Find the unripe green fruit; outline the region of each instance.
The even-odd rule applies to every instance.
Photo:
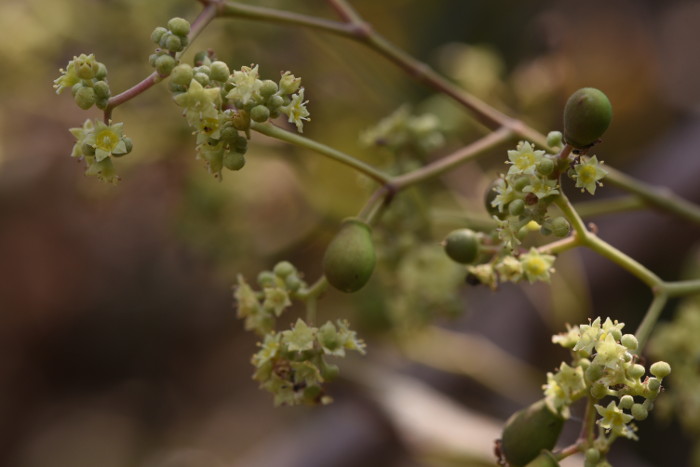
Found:
[[[472,263],[478,256],[480,247],[479,239],[476,233],[469,229],[458,229],[449,233],[443,242],[443,246],[446,254],[454,261],[459,263],[466,264]]]
[[[176,59],[166,53],[157,57],[155,61],[155,66],[156,70],[161,76],[165,76],[169,75],[177,64]]]
[[[367,283],[373,271],[376,259],[374,247],[371,236],[371,229],[369,225],[357,218],[349,218],[344,220],[340,230],[336,235],[327,248],[324,256],[323,263],[325,277],[331,285],[341,291],[348,293],[357,291]]]
[[[557,467],[560,465],[557,460],[555,456],[551,452],[547,450],[543,450],[535,459],[528,463],[525,467]]]
[[[151,35],[151,39],[154,43],[159,44],[164,34],[167,33],[167,29],[161,26],[159,26],[154,29]]]
[[[174,17],[169,20],[167,24],[167,28],[174,34],[185,37],[189,34],[190,30],[190,24],[187,20],[178,17]]]
[[[576,148],[587,148],[594,144],[606,131],[612,119],[612,109],[610,101],[605,94],[597,89],[588,87],[580,89],[571,95],[566,104],[564,111],[564,137],[566,142]]]
[[[95,91],[92,87],[82,86],[77,91],[74,97],[76,103],[81,109],[86,110],[93,106],[96,102],[97,98]]]
[[[525,466],[530,462],[537,458],[542,450],[551,450],[555,445],[559,437],[565,420],[559,415],[551,411],[547,406],[544,399],[542,399],[512,415],[506,423],[501,440],[501,451],[511,466]]]
[[[257,105],[250,110],[250,118],[254,121],[260,123],[265,122],[269,119],[270,115],[270,111],[266,106],[262,105]]]
[[[170,82],[176,85],[181,86],[189,86],[193,78],[194,74],[193,68],[189,65],[185,64],[180,64],[172,69],[170,77]]]
[[[223,159],[223,166],[230,170],[235,171],[239,170],[244,167],[246,161],[244,155],[240,153],[233,151],[229,151],[224,154]]]
[[[225,62],[221,61],[213,61],[210,66],[210,78],[215,81],[223,82],[227,81],[230,76],[230,70],[228,66]]]

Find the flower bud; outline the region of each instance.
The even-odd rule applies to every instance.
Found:
[[[178,52],[183,49],[183,45],[182,40],[179,36],[172,34],[168,35],[165,35],[161,41],[161,46],[166,49],[172,52]]]
[[[191,66],[186,64],[179,64],[172,69],[170,77],[170,82],[180,86],[189,86],[193,78],[194,74],[193,70]]]
[[[571,227],[567,219],[562,216],[560,216],[553,219],[550,224],[550,228],[553,235],[560,238],[566,237],[571,232]]]
[[[270,97],[267,102],[267,106],[272,110],[272,109],[276,109],[283,106],[285,103],[285,101],[283,97],[279,95],[276,94],[271,96]]]
[[[109,98],[111,93],[108,83],[105,81],[98,81],[94,84],[93,88],[98,99]]]
[[[553,173],[555,166],[555,164],[553,160],[547,157],[544,157],[537,163],[536,168],[537,172],[542,175],[547,176]]]
[[[612,108],[608,97],[598,89],[588,87],[580,89],[571,95],[566,104],[564,111],[564,137],[566,142],[576,148],[586,148],[591,146],[601,137],[608,127],[612,119]]]
[[[95,91],[92,87],[85,86],[81,86],[77,91],[74,97],[75,102],[81,109],[86,110],[93,106],[96,102],[97,98]]]
[[[296,272],[296,268],[288,261],[281,261],[274,266],[273,271],[274,274],[280,277],[286,277]]]
[[[189,34],[190,30],[190,24],[187,20],[178,17],[174,17],[169,20],[167,24],[167,28],[175,35],[185,37]]]
[[[298,78],[289,72],[285,72],[282,76],[279,82],[279,89],[283,94],[287,94],[289,95],[293,94],[299,90],[301,82],[301,78]]]
[[[244,155],[240,153],[233,151],[227,151],[223,156],[223,166],[230,170],[235,171],[239,170],[244,167],[246,161]]]
[[[250,110],[250,118],[254,121],[260,123],[265,122],[269,119],[270,115],[270,111],[266,106],[262,105],[257,105]]]
[[[663,379],[671,373],[671,367],[668,363],[663,361],[659,361],[651,365],[650,369],[650,373],[659,379]]]
[[[634,403],[634,397],[628,394],[621,397],[618,405],[621,409],[630,410]]]
[[[524,466],[538,457],[542,450],[551,450],[555,445],[563,428],[564,419],[558,414],[551,411],[546,404],[544,398],[512,415],[506,423],[501,440],[501,451],[511,466]]]
[[[557,148],[562,146],[563,134],[559,131],[550,131],[547,135],[547,141],[546,139],[547,145],[551,148]]]
[[[264,98],[268,98],[277,92],[279,88],[277,83],[271,80],[263,80],[259,92]]]
[[[474,231],[465,228],[452,231],[447,236],[443,242],[443,246],[446,254],[454,261],[463,264],[468,264],[474,262],[479,254],[480,244],[478,236]]]
[[[646,419],[648,416],[648,411],[642,404],[636,403],[638,404],[634,404],[631,408],[631,413],[635,420],[641,421]]]
[[[105,80],[107,75],[107,70],[106,66],[102,63],[101,62],[97,62],[98,68],[97,67],[97,72],[95,74],[95,79],[99,81]]]
[[[517,216],[521,215],[524,211],[525,207],[525,202],[521,199],[515,199],[508,204],[508,210],[509,214],[513,216]]]
[[[230,70],[228,66],[225,62],[221,61],[213,61],[210,66],[210,79],[215,81],[222,82],[227,81],[230,76]]]
[[[157,57],[155,61],[155,68],[159,75],[164,76],[168,76],[172,71],[176,65],[176,59],[166,53]]]
[[[167,33],[167,29],[161,26],[159,26],[154,29],[151,35],[151,39],[155,44],[159,44],[161,39],[162,39],[163,35]]]
[[[329,283],[340,291],[350,293],[359,290],[368,282],[374,269],[376,258],[369,225],[357,218],[349,218],[344,220],[340,230],[336,235],[327,248],[323,260],[324,274]]]
[[[627,369],[627,373],[629,377],[637,380],[641,378],[645,373],[645,369],[643,365],[639,364],[635,364],[633,365]]]

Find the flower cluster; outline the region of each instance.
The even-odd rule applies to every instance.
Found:
[[[107,69],[104,64],[96,61],[93,54],[88,55],[83,54],[73,58],[68,64],[65,69],[60,69],[61,76],[54,80],[54,87],[59,95],[65,88],[70,88],[76,104],[82,109],[87,110],[94,105],[103,110],[107,105],[111,92],[106,78],[107,74]]]
[[[507,255],[493,258],[491,262],[468,266],[467,270],[469,274],[467,280],[471,283],[484,284],[495,290],[500,282],[518,282],[525,279],[530,283],[538,281],[549,282],[553,268],[555,256],[543,253],[533,247],[528,251],[518,255]]]
[[[111,183],[116,183],[120,179],[116,174],[112,161],[113,157],[120,157],[130,152],[132,148],[132,140],[123,134],[123,123],[112,123],[106,124],[99,120],[87,119],[81,127],[73,128],[69,130],[76,139],[71,156],[85,161],[87,168],[85,174],[96,176],[102,180]]]
[[[328,362],[326,357],[345,357],[347,349],[364,353],[365,344],[356,335],[345,321],[327,322],[319,327],[313,327],[300,318],[289,330],[276,331],[277,318],[292,305],[292,300],[301,298],[308,292],[308,288],[295,267],[287,261],[281,261],[270,271],[262,271],[256,279],[261,290],[254,290],[241,275],[233,292],[239,319],[244,319],[246,330],[252,330],[264,338],[259,350],[251,359],[256,369],[253,376],[262,388],[273,393],[275,405],[319,404],[332,402],[322,384],[330,381],[339,373],[337,366]]]
[[[427,153],[441,146],[444,142],[444,137],[440,129],[440,122],[434,114],[412,115],[409,105],[403,105],[391,114],[380,121],[374,126],[364,131],[360,136],[361,142],[367,146],[376,146],[387,147],[395,152],[408,148],[417,149],[422,153]]]
[[[344,357],[346,350],[353,350],[364,354],[365,345],[349,327],[346,321],[327,322],[319,328],[310,326],[300,318],[290,329],[280,332],[271,332],[265,335],[264,341],[260,345],[260,350],[252,357],[252,363],[256,368],[253,378],[260,383],[260,387],[274,394],[274,405],[327,404],[332,401],[323,388],[323,383],[333,380],[339,372],[338,367],[326,360],[326,356]]]
[[[151,35],[151,39],[157,46],[156,50],[149,58],[149,62],[156,70],[161,77],[168,76],[177,64],[176,54],[182,51],[189,43],[190,24],[186,19],[175,17],[169,20],[166,27],[159,26],[155,28]]]
[[[667,362],[656,362],[649,367],[650,376],[646,375],[647,371],[638,361],[634,353],[637,349],[638,343],[634,335],[621,333],[625,323],[597,318],[588,324],[568,328],[566,333],[553,336],[553,342],[571,350],[573,358],[571,364],[562,363],[557,372],[547,374],[547,383],[543,386],[546,403],[551,410],[565,418],[569,418],[571,405],[578,400],[588,396],[593,402],[598,416],[596,422],[599,428],[599,436],[587,447],[598,452],[598,458],[609,450],[611,444],[618,436],[637,440],[635,422],[646,418],[662,388],[661,382],[672,370]]]
[[[184,109],[183,114],[195,133],[198,158],[204,160],[213,176],[220,177],[223,169],[238,170],[244,166],[251,122],[261,123],[281,115],[287,116],[289,122],[294,124],[299,132],[303,132],[303,122],[310,120],[300,79],[285,71],[278,82],[259,79],[258,65],[231,71],[225,62],[214,60],[206,53],[200,53],[195,56],[195,67],[183,63],[171,69],[169,88],[173,93],[176,104]]]

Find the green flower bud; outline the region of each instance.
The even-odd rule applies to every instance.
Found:
[[[181,86],[189,86],[194,76],[193,68],[189,65],[185,64],[179,64],[172,69],[170,76],[170,82],[176,85]]]
[[[293,274],[294,275],[290,275],[285,278],[285,284],[288,290],[294,292],[298,290],[301,286],[302,284],[301,280],[297,275]]]
[[[638,342],[635,336],[631,334],[624,334],[621,338],[620,343],[629,350],[632,351],[636,350],[638,346]]]
[[[648,410],[642,405],[644,404],[635,403],[631,408],[631,414],[634,418],[636,420],[640,421],[645,420],[648,416]]]
[[[273,271],[274,274],[280,277],[286,277],[296,272],[296,268],[288,261],[281,261],[274,266]]]
[[[551,148],[557,148],[562,146],[563,134],[559,131],[550,131],[547,135],[547,141],[546,139],[547,145]]]
[[[93,88],[98,99],[109,98],[111,93],[108,83],[105,81],[98,81],[94,84]]]
[[[98,67],[97,71],[95,75],[95,79],[99,81],[105,80],[107,76],[107,70],[106,66],[102,63],[101,62],[97,62]]]
[[[580,89],[571,95],[566,104],[564,111],[564,137],[566,142],[576,148],[586,148],[591,146],[601,137],[608,127],[612,119],[612,109],[610,101],[605,94],[597,89],[588,87]]]
[[[661,381],[654,377],[653,378],[649,378],[647,381],[647,386],[650,392],[653,393],[657,393],[660,389],[661,385]]]
[[[547,157],[544,157],[537,163],[536,168],[537,172],[542,175],[547,176],[553,173],[555,166],[555,164],[553,160]]]
[[[547,450],[543,450],[539,455],[524,467],[557,467],[560,465],[553,453]]]
[[[267,98],[271,96],[277,92],[279,88],[276,82],[269,80],[263,80],[259,91],[261,95],[265,98]]]
[[[603,366],[599,364],[592,364],[586,369],[585,374],[585,378],[587,382],[594,382],[601,378],[603,374],[604,370]]]
[[[631,409],[634,404],[634,400],[633,396],[629,395],[625,395],[620,398],[618,406],[622,409],[628,410]]]
[[[151,39],[154,43],[159,44],[164,34],[166,34],[168,30],[165,28],[161,26],[159,26],[154,29],[151,35]]]
[[[646,370],[645,369],[643,365],[639,364],[634,364],[636,365],[633,365],[627,369],[627,373],[630,378],[637,380],[644,376]]]
[[[340,372],[339,367],[334,364],[330,364],[324,361],[323,360],[320,369],[321,375],[324,381],[332,381],[337,378]]]
[[[663,379],[671,373],[671,367],[668,363],[663,361],[659,361],[651,365],[650,369],[650,373],[659,379]]]
[[[81,109],[86,110],[93,106],[96,102],[97,98],[95,91],[92,87],[81,86],[77,91],[74,97],[75,102]]]
[[[179,36],[172,34],[163,36],[163,40],[161,42],[161,46],[166,49],[172,52],[180,52],[183,48],[183,44],[182,40]]]
[[[595,464],[600,460],[600,451],[594,448],[590,448],[585,451],[585,460],[590,463]]]
[[[276,109],[285,105],[285,101],[283,97],[277,94],[270,96],[268,100],[267,101],[267,106],[271,109]]]
[[[159,75],[164,76],[168,76],[173,70],[177,63],[174,57],[167,54],[163,54],[156,58],[155,63],[155,68]]]
[[[562,238],[568,236],[571,230],[571,227],[568,221],[565,217],[561,216],[555,218],[551,221],[550,226],[551,232],[557,237]]]
[[[223,166],[230,170],[235,171],[239,170],[244,167],[246,161],[244,155],[240,153],[233,151],[227,151],[223,156]]]
[[[238,137],[238,130],[237,130],[231,126],[225,126],[221,129],[220,138],[221,140],[229,144],[233,144],[233,143]]]
[[[265,122],[269,119],[270,115],[270,111],[266,106],[262,105],[257,105],[250,110],[250,118],[254,121],[260,123]]]
[[[513,187],[516,191],[521,192],[529,185],[531,184],[531,180],[529,179],[531,178],[526,175],[517,178],[513,183]]]
[[[207,51],[200,51],[195,54],[193,62],[195,66],[209,65],[211,64],[211,60]]]
[[[213,61],[210,66],[210,78],[215,81],[223,82],[227,81],[230,76],[230,70],[228,66],[225,62],[221,61]]]
[[[202,72],[196,72],[193,77],[194,79],[200,83],[203,87],[207,86],[210,82],[210,79],[208,75]]]
[[[538,457],[542,450],[551,450],[555,445],[559,437],[565,420],[558,414],[551,411],[546,404],[544,398],[534,403],[530,406],[513,414],[506,423],[501,440],[501,451],[511,466],[524,466]]]
[[[357,218],[349,218],[344,220],[340,230],[331,242],[326,250],[323,261],[324,273],[326,278],[331,285],[341,291],[349,293],[359,290],[367,283],[374,269],[376,258],[369,225]]]
[[[241,154],[245,154],[247,152],[248,142],[247,138],[243,136],[237,134],[235,139],[233,140],[232,147],[235,151]]]
[[[515,199],[508,204],[508,211],[510,215],[515,216],[519,216],[523,213],[525,208],[525,204],[523,200],[521,199]]]
[[[274,273],[270,271],[261,271],[257,277],[257,281],[260,286],[264,288],[267,287],[273,287],[276,285],[276,281]]]
[[[476,260],[478,256],[480,248],[480,243],[478,235],[473,231],[467,228],[455,230],[450,232],[442,243],[446,254],[454,261],[463,264],[469,264]]]
[[[174,17],[169,20],[167,24],[167,28],[174,34],[178,36],[182,36],[184,37],[188,35],[190,31],[190,24],[187,20],[178,17]]]
[[[591,387],[590,392],[591,396],[595,399],[601,399],[606,396],[608,395],[608,390],[607,386],[602,383],[596,382]]]

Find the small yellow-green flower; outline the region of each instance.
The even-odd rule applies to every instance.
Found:
[[[539,280],[548,282],[550,279],[550,275],[553,270],[552,266],[555,260],[554,256],[540,253],[534,246],[528,253],[524,254],[519,258],[522,265],[524,274],[530,283],[532,283]]]
[[[173,96],[176,104],[185,109],[184,113],[189,124],[194,127],[199,127],[199,121],[206,119],[218,119],[218,112],[221,102],[220,88],[216,87],[212,88],[204,88],[197,80],[193,79],[190,83],[187,91],[183,93]]]
[[[543,387],[547,405],[554,411],[561,414],[565,418],[570,418],[569,406],[577,400],[586,395],[586,384],[584,378],[583,368],[579,366],[572,367],[562,362],[557,373],[547,373],[547,383]]]
[[[113,155],[122,155],[128,152],[127,146],[123,134],[123,122],[120,122],[108,125],[101,121],[97,120],[94,124],[94,128],[86,136],[83,143],[91,146],[95,151],[94,156],[96,161],[99,162]]]
[[[554,195],[559,194],[557,181],[556,180],[537,178],[530,183],[532,184],[526,186],[523,190],[523,192],[528,193],[532,193],[536,195],[538,199],[541,199],[550,196]]]
[[[581,162],[575,166],[573,178],[575,179],[577,188],[581,188],[581,191],[587,191],[591,194],[594,194],[597,186],[602,185],[601,181],[608,173],[601,166],[602,162],[598,161],[596,155],[585,161]]]
[[[499,275],[500,281],[507,281],[518,282],[522,278],[523,272],[523,268],[521,262],[516,258],[510,255],[504,257],[501,261],[496,264],[495,268]]]
[[[299,132],[303,133],[303,120],[310,121],[309,115],[310,115],[306,107],[308,100],[304,102],[304,88],[301,88],[298,93],[293,95],[291,102],[287,105],[280,108],[281,112],[288,116],[288,121],[295,124]]]
[[[259,78],[258,65],[251,67],[244,66],[239,70],[234,71],[229,80],[234,86],[225,97],[237,107],[242,108],[261,100],[260,89],[263,83]]]
[[[623,436],[634,440],[638,439],[633,430],[630,426],[626,425],[633,420],[633,416],[625,413],[616,405],[614,401],[611,401],[606,408],[599,405],[595,405],[596,410],[602,418],[597,423],[603,428],[619,436]]]
[[[509,168],[508,175],[519,174],[535,174],[537,163],[541,160],[545,153],[543,150],[535,150],[529,142],[521,141],[517,146],[515,150],[508,150],[508,156],[509,160],[505,163],[511,164],[511,167]]]

